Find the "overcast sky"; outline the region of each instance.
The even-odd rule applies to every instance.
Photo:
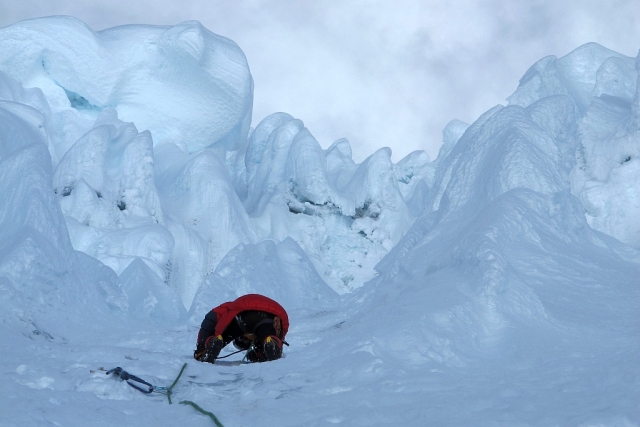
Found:
[[[623,54],[635,57],[640,47],[640,0],[397,0],[393,1],[283,0],[0,0],[0,27],[29,18],[51,15],[72,15],[82,20],[95,30],[131,23],[172,25],[188,20],[198,20],[211,31],[233,39],[246,53],[255,84],[253,126],[270,113],[283,111],[301,119],[325,149],[337,138],[346,137],[351,141],[356,161],[360,161],[382,146],[392,147],[394,163],[413,150],[426,150],[433,159],[442,141],[442,129],[453,118],[471,123],[482,113],[509,96],[528,67],[546,55],[562,56],[586,42],[594,41]]]

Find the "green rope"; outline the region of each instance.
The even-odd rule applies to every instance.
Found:
[[[203,414],[209,416],[213,421],[217,427],[224,427],[213,413],[206,411],[194,402],[185,400],[179,402],[179,404],[183,404],[190,405]],[[171,397],[172,389],[177,383],[186,368],[187,364],[188,363],[184,363],[177,377],[171,385],[166,390],[166,394],[168,398],[169,404],[172,404]]]
[[[194,402],[186,400],[185,400],[178,402],[181,404],[189,405],[193,407],[198,411],[205,415],[209,416],[213,421],[216,425],[218,427],[224,427],[213,413],[206,411]]]
[[[174,381],[171,386],[166,389],[169,404],[172,404],[171,397],[172,389],[177,383],[184,371],[187,365],[185,362],[177,377]]]

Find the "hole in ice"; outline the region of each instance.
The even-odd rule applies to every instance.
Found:
[[[408,184],[411,180],[413,177],[413,173],[410,173],[400,178],[399,181],[405,184]]]
[[[118,208],[122,211],[124,211],[126,208],[126,202],[125,204],[124,200],[120,200],[117,205]]]
[[[375,220],[379,217],[379,212],[370,210],[371,204],[371,200],[366,200],[361,207],[356,207],[356,212],[355,216],[353,216],[354,219],[359,218],[368,217]]]
[[[304,208],[305,207],[301,206],[294,205],[290,203],[288,206],[290,212],[295,214],[299,214],[304,212]]]
[[[63,88],[71,104],[71,106],[77,110],[96,110],[98,111],[102,109],[90,103],[87,99],[80,95],[76,93]]]
[[[73,187],[71,186],[66,186],[68,187],[64,187],[61,194],[64,197],[66,197],[70,195],[73,189]]]

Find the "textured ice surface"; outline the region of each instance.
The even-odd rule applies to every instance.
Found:
[[[175,142],[191,152],[216,143],[232,149],[246,136],[250,123],[253,85],[244,53],[232,41],[212,33],[196,22],[186,22],[173,27],[130,25],[95,32],[79,21],[70,17],[52,17],[27,21],[0,29],[0,68],[27,88],[39,87],[49,102],[60,131],[56,136],[56,154],[61,157],[72,142],[65,133],[67,126],[78,127],[75,137],[89,130],[93,119],[105,108],[116,108],[121,119],[127,122],[134,122],[139,129],[151,131],[155,142]]]
[[[0,30],[4,42],[0,50],[0,70],[4,75],[0,94],[33,123],[46,140],[55,165],[54,185],[66,218],[74,247],[102,261],[120,274],[136,256],[142,258],[157,276],[179,292],[187,308],[207,275],[211,275],[222,258],[237,244],[254,244],[267,237],[281,242],[291,236],[304,250],[323,279],[338,293],[350,292],[375,275],[374,266],[404,233],[423,206],[435,171],[427,155],[414,153],[397,167],[390,162],[390,150],[383,149],[358,166],[353,162],[348,141],[342,139],[324,151],[302,122],[282,112],[266,118],[248,136],[251,113],[252,83],[245,57],[236,45],[190,21],[173,27],[127,26],[94,32],[72,17],[56,17],[23,22]],[[159,245],[150,251],[145,242]]]

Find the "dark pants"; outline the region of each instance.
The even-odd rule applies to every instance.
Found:
[[[269,336],[276,336],[276,332],[273,324],[274,315],[266,312],[251,310],[239,313],[236,317],[227,327],[222,334],[225,346],[233,341],[237,348],[242,349],[249,349],[252,343],[257,350],[261,351],[265,339]],[[198,336],[198,341],[197,345],[198,349],[203,348],[207,339],[214,335],[217,322],[217,314],[211,310],[205,317],[202,323]]]

